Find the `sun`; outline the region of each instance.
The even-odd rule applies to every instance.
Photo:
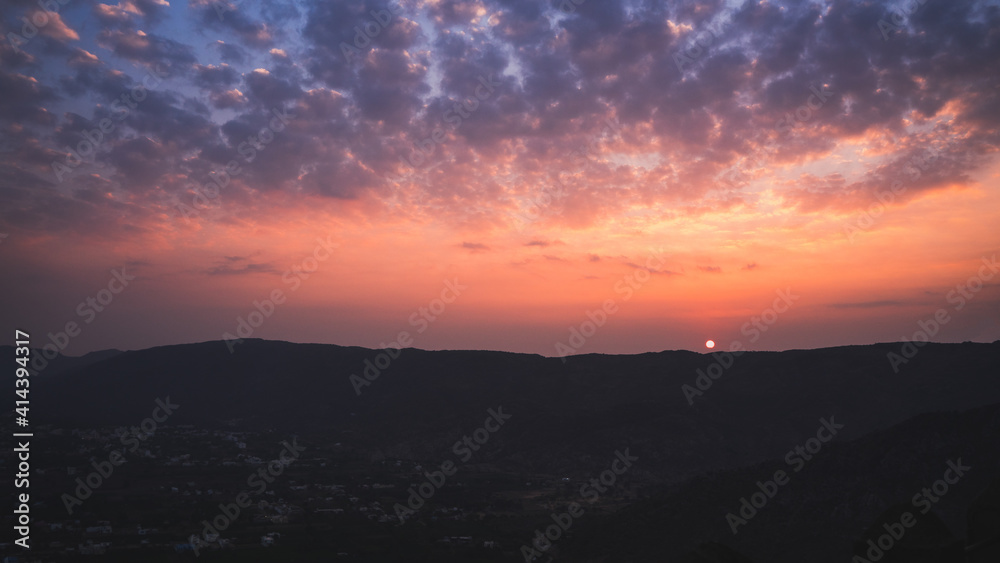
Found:
[[[705,346],[710,349],[715,347],[715,342],[712,340],[708,340],[707,342],[706,340]]]

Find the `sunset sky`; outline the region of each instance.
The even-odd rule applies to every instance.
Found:
[[[1000,248],[1000,3],[980,0],[871,1],[513,0],[291,1],[125,0],[117,4],[64,0],[66,4],[4,0],[0,57],[0,266],[4,325],[30,331],[38,347],[72,321],[81,327],[65,349],[70,354],[222,339],[278,289],[284,299],[251,335],[256,338],[378,347],[408,330],[415,348],[488,349],[558,355],[556,346],[612,299],[613,310],[575,352],[626,353],[680,349],[706,351],[705,340],[769,350],[901,341],[943,307],[950,315],[932,341],[1000,340],[1000,277],[987,266]],[[798,297],[759,332],[746,328],[788,290]],[[433,305],[433,322],[419,312]]]

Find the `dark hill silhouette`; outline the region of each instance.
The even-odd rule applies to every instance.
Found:
[[[488,408],[501,406],[514,416],[481,460],[498,461],[511,468],[582,476],[602,466],[614,450],[630,446],[642,459],[634,476],[674,483],[709,470],[737,467],[779,456],[814,434],[821,417],[835,416],[845,427],[837,439],[858,437],[926,412],[970,408],[1000,402],[1000,389],[995,376],[1000,344],[929,344],[898,374],[893,373],[885,356],[899,345],[876,345],[744,354],[691,406],[680,389],[714,361],[713,355],[679,351],[620,356],[594,354],[570,357],[567,362],[535,355],[482,351],[426,351],[406,348],[358,397],[348,376],[360,375],[378,351],[355,347],[247,340],[232,355],[221,341],[106,354],[101,360],[34,377],[32,393],[35,423],[130,425],[148,416],[156,397],[168,397],[182,406],[171,422],[215,426],[231,421],[252,428],[273,428],[288,432],[343,431],[375,456],[389,452],[398,457],[437,459],[461,436],[477,427]]]
[[[933,512],[917,516],[913,506],[909,504],[897,504],[884,511],[854,546],[854,555],[869,561],[873,559],[886,563],[964,563],[964,542],[956,537],[940,518]],[[901,524],[900,519],[907,513],[914,517],[913,526],[900,528]],[[901,537],[897,538],[892,535],[893,531]]]
[[[680,559],[680,563],[753,563],[751,560],[739,554],[723,544],[709,542],[702,545],[690,552]]]
[[[967,514],[968,518],[969,538],[967,551],[969,556],[969,563],[986,563],[1000,561],[1000,477],[997,477],[986,490],[979,495],[972,504]]]
[[[481,426],[488,409],[501,407],[512,416],[470,463],[485,471],[569,478],[578,485],[606,470],[619,449],[639,458],[621,482],[640,486],[641,500],[614,493],[583,517],[557,546],[560,561],[688,561],[814,563],[850,562],[853,546],[922,488],[941,478],[947,460],[961,458],[974,468],[920,524],[941,536],[933,547],[948,550],[989,539],[998,518],[996,488],[986,488],[1000,473],[1000,454],[994,439],[1000,432],[1000,385],[996,379],[1000,344],[927,344],[897,375],[885,358],[898,344],[750,353],[740,357],[691,404],[680,390],[718,357],[679,350],[617,357],[593,354],[560,359],[502,352],[405,350],[358,396],[349,378],[382,352],[356,347],[247,340],[232,355],[221,341],[53,360],[55,368],[32,377],[32,424],[51,424],[68,428],[133,425],[149,415],[157,397],[181,405],[166,424],[298,433],[307,444],[340,442],[364,459],[400,458],[435,464],[450,457],[452,443]],[[778,469],[789,469],[785,453],[815,437],[822,420],[832,418],[844,428],[734,536],[724,517]],[[929,547],[909,538],[892,557],[919,556],[915,551]],[[506,522],[527,540],[538,522]],[[979,550],[980,560],[988,561],[998,547],[994,543]],[[567,487],[563,499],[576,495]]]
[[[899,522],[900,512],[907,510],[913,513],[916,523],[877,563],[896,562],[964,563],[963,546],[999,532],[996,490],[1000,469],[1000,451],[992,437],[1000,435],[1000,404],[963,412],[925,414],[886,430],[851,441],[830,443],[782,488],[734,536],[724,516],[740,509],[740,498],[757,491],[756,481],[770,479],[776,470],[789,468],[781,458],[748,467],[705,475],[638,502],[610,516],[581,520],[579,532],[560,547],[576,561],[656,562],[676,559],[703,542],[721,543],[758,562],[850,563],[854,555],[865,556],[867,541],[885,533],[882,524]],[[960,459],[972,468],[925,514],[911,503],[914,496],[940,479],[948,468],[947,461]]]

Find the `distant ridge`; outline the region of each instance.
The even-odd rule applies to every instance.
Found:
[[[896,374],[886,357],[901,344],[748,353],[736,358],[681,350],[622,356],[590,354],[561,359],[509,352],[404,350],[396,352],[330,345],[246,339],[232,355],[224,342],[215,341],[122,352],[106,351],[68,360],[32,379],[32,425],[78,429],[138,424],[161,397],[180,406],[165,424],[261,431],[339,450],[360,464],[405,459],[432,466],[451,456],[452,445],[482,423],[487,410],[500,408],[511,417],[463,469],[464,474],[531,475],[580,483],[604,471],[617,450],[639,458],[622,479],[645,495],[621,500],[621,510],[592,512],[558,546],[561,560],[688,561],[748,562],[850,561],[850,547],[893,506],[940,477],[947,460],[962,457],[976,469],[936,510],[956,542],[966,537],[962,522],[968,505],[1000,472],[1000,453],[991,439],[1000,434],[1000,343],[927,344]],[[786,452],[816,436],[822,420],[834,420],[844,428],[737,536],[732,534],[724,515],[739,508],[739,499],[787,463]],[[686,395],[682,386],[695,385],[703,378],[699,396]],[[352,374],[365,379],[366,386],[352,382]],[[812,549],[837,545],[840,551]]]
[[[404,350],[357,394],[350,375],[362,376],[381,351],[357,347],[247,340],[231,355],[222,341],[166,346],[137,351],[93,353],[61,366],[57,377],[37,376],[32,383],[36,420],[75,424],[132,424],[146,416],[154,399],[167,396],[183,405],[171,422],[216,426],[235,419],[252,427],[287,431],[350,430],[371,452],[395,447],[413,457],[435,456],[452,442],[454,435],[488,408],[502,405],[517,416],[511,422],[508,464],[542,465],[555,472],[577,468],[579,460],[627,445],[647,449],[648,470],[668,482],[707,470],[750,464],[782,453],[787,445],[807,435],[820,417],[834,415],[850,421],[843,437],[857,437],[927,412],[962,410],[1000,402],[994,367],[1000,363],[1000,344],[929,344],[896,375],[885,358],[897,345],[856,346],[785,352],[750,352],[738,358],[690,404],[681,387],[692,384],[715,363],[717,356],[680,351],[621,356],[592,354],[572,357],[567,360],[507,352]]]

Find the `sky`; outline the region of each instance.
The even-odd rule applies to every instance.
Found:
[[[372,347],[400,344],[426,349],[491,349],[557,356],[580,353],[633,353],[681,349],[707,352],[706,341],[760,351],[916,340],[992,342],[1000,338],[1000,283],[995,257],[1000,249],[1000,5],[988,0],[852,1],[461,0],[333,1],[124,0],[116,5],[74,0],[3,1],[0,49],[0,280],[3,325],[29,331],[35,345],[52,344],[68,354],[217,340],[245,337]]]

